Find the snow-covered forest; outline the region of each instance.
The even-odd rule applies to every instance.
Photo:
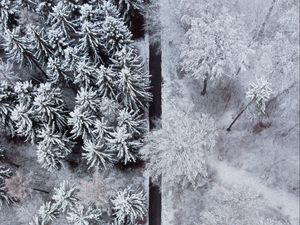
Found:
[[[107,225],[295,225],[299,224],[299,46],[299,2],[295,0],[114,0],[0,0],[0,225]]]

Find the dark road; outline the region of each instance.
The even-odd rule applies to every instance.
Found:
[[[151,85],[152,89],[153,100],[150,105],[149,112],[150,125],[150,129],[153,129],[155,126],[155,119],[160,119],[162,111],[161,106],[161,85],[162,81],[161,70],[161,53],[159,47],[155,46],[150,46],[149,53],[149,71],[151,75]],[[160,185],[161,181],[159,181],[154,184],[149,177],[149,225],[161,225],[161,198]]]

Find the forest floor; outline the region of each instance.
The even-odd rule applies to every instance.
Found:
[[[231,132],[225,131],[229,124],[245,103],[243,90],[237,85],[242,77],[235,80],[228,78],[217,84],[208,86],[208,93],[204,96],[199,95],[202,89],[202,82],[187,79],[183,77],[178,66],[180,53],[179,48],[184,39],[184,30],[180,22],[179,1],[163,0],[161,5],[162,9],[161,15],[162,27],[162,74],[164,83],[162,90],[163,101],[162,108],[162,119],[168,115],[169,110],[184,109],[193,105],[193,111],[210,114],[215,119],[219,134],[216,149],[211,153],[209,164],[214,173],[208,185],[197,190],[174,188],[168,184],[162,183],[163,203],[163,225],[197,225],[203,209],[216,199],[211,190],[226,187],[225,194],[234,193],[233,189],[242,190],[246,189],[258,195],[261,202],[262,208],[258,213],[278,218],[286,224],[291,224],[295,225],[299,223],[299,121],[299,101],[287,107],[289,103],[287,99],[299,99],[299,81],[291,79],[269,105],[269,112],[266,118],[254,120],[250,119],[246,112],[234,126]]]

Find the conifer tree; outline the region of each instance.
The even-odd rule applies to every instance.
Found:
[[[87,140],[88,138],[93,137],[93,129],[96,118],[91,111],[86,109],[82,107],[76,106],[74,110],[70,113],[70,118],[68,119],[68,123],[71,127],[72,125],[72,130],[69,132],[72,134],[72,138],[75,138],[82,137],[83,140]]]
[[[0,81],[0,127],[6,130],[11,134],[14,134],[14,125],[12,120],[11,119],[11,113],[13,109],[13,107],[15,103],[16,97],[11,86],[5,81]]]
[[[116,99],[117,93],[117,85],[116,87],[117,74],[113,71],[111,67],[108,67],[108,68],[102,65],[101,65],[99,69],[97,71],[97,83],[96,83],[99,88],[99,95],[102,97],[107,97],[111,99]]]
[[[79,205],[77,206],[67,214],[67,219],[69,223],[76,225],[81,225],[100,224],[101,221],[102,223],[101,215],[102,217],[102,212],[98,207],[97,209],[94,205],[90,205],[86,207],[82,205]]]
[[[38,131],[37,136],[38,140],[37,149],[37,153],[38,161],[42,166],[50,171],[52,171],[60,168],[62,164],[62,160],[72,151],[73,143],[67,135],[66,133],[62,133],[55,130],[55,126],[53,125],[51,126],[45,125]]]
[[[11,118],[14,123],[16,128],[15,132],[19,135],[25,137],[26,139],[25,141],[35,142],[36,136],[36,131],[37,127],[35,126],[35,122],[33,113],[31,109],[31,106],[27,103],[20,103],[16,105],[12,111],[11,116]]]
[[[97,71],[95,67],[90,61],[86,60],[84,60],[77,62],[75,66],[74,77],[74,83],[76,84],[80,84],[86,87],[90,86],[90,85],[95,83],[95,80],[97,75]]]
[[[99,110],[99,106],[101,101],[97,92],[92,88],[88,88],[81,87],[76,96],[76,106],[78,106],[78,107],[92,111],[96,114]]]
[[[19,33],[19,29],[17,28],[12,31],[10,31],[6,30],[5,34],[3,35],[4,39],[4,43],[3,46],[6,53],[6,57],[8,58],[8,61],[12,61],[17,63],[21,65],[25,63],[27,63],[31,66],[33,65],[37,67],[45,78],[47,77],[47,76],[44,70],[32,52],[31,53],[30,47],[28,41],[25,37],[21,37]]]
[[[69,41],[71,40],[71,36],[75,33],[76,29],[75,28],[76,24],[72,21],[71,16],[72,11],[69,3],[64,3],[63,1],[59,1],[53,8],[53,10],[49,15],[48,22],[50,25],[50,29],[60,31],[58,32]]]
[[[97,140],[98,139],[91,140],[87,139],[84,143],[82,157],[86,160],[90,170],[90,168],[96,169],[101,168],[101,167],[106,168],[108,164],[114,162],[115,153],[110,150],[107,146],[103,139]]]
[[[116,52],[122,49],[123,47],[132,43],[132,35],[122,20],[111,16],[107,16],[101,25],[102,25],[101,34],[102,38],[101,43],[104,47],[106,51],[109,56],[113,56]]]
[[[49,83],[43,83],[45,84],[40,84],[36,90],[34,98],[33,107],[32,109],[34,113],[38,116],[40,121],[44,123],[46,123],[50,125],[54,124],[59,130],[64,130],[66,123],[64,104],[64,102],[61,95],[61,91],[59,88],[55,87]]]
[[[151,95],[149,91],[150,88],[149,83],[149,76],[144,74],[136,73],[136,71],[133,71],[129,68],[125,67],[122,69],[117,74],[118,78],[117,82],[119,93],[120,91],[119,100],[123,106],[131,109],[135,109],[135,110],[146,106],[147,104],[151,99]]]
[[[115,131],[110,133],[110,137],[107,137],[106,139],[108,143],[108,147],[110,151],[115,152],[119,161],[123,163],[125,165],[129,163],[130,162],[136,162],[137,158],[139,157],[138,150],[142,145],[141,141],[139,140],[135,140],[132,134],[128,132],[126,126],[121,126],[123,127],[117,127]]]
[[[126,127],[128,132],[139,138],[140,137],[146,132],[146,121],[143,119],[141,114],[139,114],[139,111],[130,110],[125,108],[126,109],[121,110],[117,119],[119,128],[120,127],[124,126]]]
[[[117,193],[117,194],[111,198],[114,220],[114,224],[117,225],[124,225],[122,224],[130,225],[134,225],[138,223],[138,221],[143,220],[145,216],[146,212],[146,198],[143,192],[144,191],[139,191],[130,187],[118,192]]]
[[[89,56],[91,60],[95,63],[99,63],[101,60],[101,49],[103,48],[101,42],[101,34],[99,30],[99,26],[97,24],[89,22],[90,21],[85,21],[81,24],[81,28],[78,34],[80,35],[78,48],[84,54]]]
[[[39,62],[40,65],[44,65],[48,62],[48,58],[51,57],[53,57],[54,54],[52,49],[46,38],[45,31],[42,29],[38,27],[36,27],[30,26],[28,29],[29,39],[31,43],[30,46],[31,52],[33,52],[35,57]]]

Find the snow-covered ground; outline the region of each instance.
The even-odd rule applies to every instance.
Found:
[[[242,115],[230,132],[225,131],[232,120],[246,104],[243,83],[252,79],[250,74],[244,71],[235,79],[226,78],[214,85],[209,86],[206,96],[201,96],[202,82],[186,78],[180,70],[179,63],[180,57],[180,46],[185,40],[184,34],[185,30],[180,20],[181,16],[180,1],[161,0],[162,42],[163,100],[163,108],[162,123],[171,110],[180,110],[192,105],[195,112],[202,112],[211,114],[216,121],[219,134],[216,147],[210,156],[209,165],[213,173],[210,181],[206,186],[193,190],[189,188],[185,189],[166,183],[162,184],[163,202],[163,224],[185,225],[220,224],[271,224],[291,224],[295,225],[299,223],[299,78],[293,74],[283,81],[278,80],[273,83],[276,88],[273,98],[267,107],[267,116],[251,119],[248,112]],[[262,21],[266,14],[272,1],[265,2],[243,1],[236,1],[236,5],[244,15],[244,20],[249,29]],[[235,198],[239,194],[243,196],[253,196],[257,195],[260,203],[251,200],[247,198],[243,200],[245,204],[253,205],[245,210]],[[273,16],[281,12],[280,5],[275,5]],[[223,200],[216,192],[229,197]],[[223,204],[232,214],[217,204]],[[251,214],[247,211],[252,210],[256,212]],[[213,217],[208,221],[208,215]],[[272,29],[272,22],[268,29]]]

